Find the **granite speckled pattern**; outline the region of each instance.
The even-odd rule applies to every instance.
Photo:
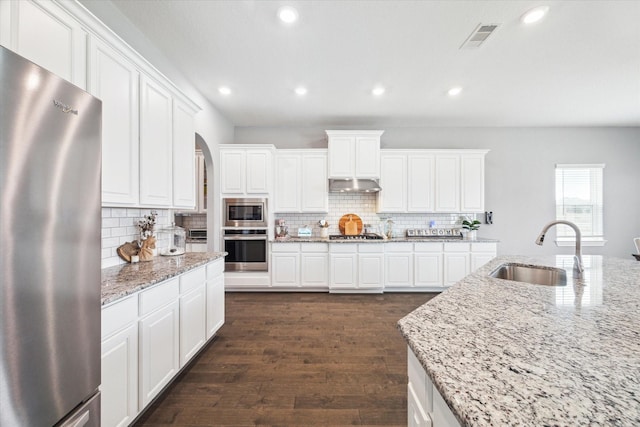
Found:
[[[156,256],[152,261],[114,266],[102,270],[101,303],[105,305],[160,282],[225,256],[226,252],[188,252],[183,255],[167,257],[163,256]]]
[[[401,237],[389,239],[381,239],[359,240],[355,239],[333,240],[326,238],[315,237],[307,238],[290,237],[290,238],[282,240],[271,239],[269,243],[296,243],[315,242],[334,243],[338,244],[343,243],[379,243],[418,242],[430,242],[441,243],[446,242],[469,243],[496,243],[500,240],[481,238],[474,240],[465,240],[458,238],[413,238]]]
[[[583,256],[586,269],[583,279],[574,278],[571,256],[536,258],[517,256],[500,256],[399,321],[399,328],[434,384],[462,425],[467,426],[584,426],[640,426],[640,262],[596,256]],[[492,278],[487,275],[499,265],[506,262],[563,267],[567,272],[568,285],[561,287],[543,286]]]

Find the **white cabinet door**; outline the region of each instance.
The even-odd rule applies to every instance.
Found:
[[[301,194],[300,181],[301,169],[301,159],[299,154],[277,154],[275,160],[275,167],[276,183],[274,191],[275,202],[274,213],[298,212],[301,210],[301,202],[300,198]]]
[[[207,339],[209,339],[223,326],[225,319],[225,303],[224,266],[224,259],[219,259],[207,265]]]
[[[414,270],[414,255],[410,253],[392,253],[388,254],[385,254],[385,276],[386,274],[385,287],[391,288],[398,287],[405,288],[412,287],[414,282],[413,274]]]
[[[299,287],[300,269],[300,253],[272,253],[272,286],[277,287]]]
[[[328,253],[301,253],[301,278],[300,283],[302,287],[315,288],[328,288],[328,275],[329,271],[328,262]]]
[[[408,397],[407,395],[408,423],[408,427],[432,427],[433,425],[430,418],[428,414],[423,407],[416,394],[411,383],[409,383],[407,387]]]
[[[140,358],[140,368],[139,401],[140,407],[145,407],[171,380],[180,368],[179,357],[179,301],[175,301],[159,309],[140,320],[139,324],[140,342],[139,354]]]
[[[246,184],[246,160],[245,162],[246,155],[245,151],[240,149],[235,150],[225,149],[220,151],[221,191],[222,193],[237,194],[242,194],[245,192]]]
[[[462,154],[461,159],[461,212],[484,212],[484,154]]]
[[[407,156],[402,154],[386,154],[382,153],[380,161],[380,185],[382,189],[378,194],[378,212],[388,212],[401,213],[407,211],[407,169],[406,164],[407,160]]]
[[[329,209],[328,204],[328,188],[327,165],[327,153],[323,152],[324,153],[302,154],[301,159],[301,177],[300,181],[302,186],[301,191],[301,212],[328,213]],[[275,189],[280,192],[280,187]]]
[[[435,192],[435,212],[460,212],[460,154],[437,154],[435,161],[435,181],[436,185]]]
[[[82,88],[86,88],[86,69],[87,35],[79,22],[53,2],[24,1],[6,1],[0,2],[0,43],[15,52],[50,71]]]
[[[196,207],[196,182],[195,143],[195,131],[194,114],[193,110],[178,100],[173,100],[173,107],[173,206],[178,208],[193,209]]]
[[[360,253],[358,256],[358,289],[382,289],[384,286],[384,253],[365,253],[367,254]]]
[[[355,174],[355,142],[356,140],[354,136],[330,136],[328,142],[328,148],[329,178],[353,178]]]
[[[139,110],[139,74],[135,66],[119,53],[93,36],[90,41],[89,92],[102,100],[102,205],[126,206],[139,204]]]
[[[355,178],[372,178],[376,179],[380,177],[380,136],[375,137],[369,136],[357,136],[355,142]]]
[[[497,244],[492,242],[481,242],[479,243],[471,243],[471,272],[475,271],[491,260],[496,257],[497,251]]]
[[[206,340],[206,283],[204,282],[194,289],[180,297],[180,367],[185,366],[204,344]]]
[[[433,212],[435,209],[435,159],[433,155],[423,154],[409,154],[407,160],[407,212]]]
[[[443,286],[443,253],[427,253],[429,252],[420,253],[416,252],[414,257],[415,261],[415,283],[416,287],[439,287]]]
[[[463,252],[459,253],[444,253],[444,286],[450,286],[456,283],[465,277],[470,271],[470,257],[468,252]]]
[[[121,331],[102,341],[101,350],[101,426],[110,427],[116,426],[121,427],[129,426],[138,413],[138,329],[137,324],[133,323]]]
[[[170,207],[172,203],[172,189],[173,185],[172,176],[172,141],[173,137],[172,126],[172,98],[170,92],[153,80],[143,75],[141,79],[140,124],[140,204],[145,205],[163,207]]]
[[[269,150],[257,149],[249,149],[246,153],[246,194],[266,194],[271,192],[271,153]]]
[[[330,289],[356,289],[358,281],[358,255],[355,253],[332,253],[330,256],[330,281],[329,285]]]

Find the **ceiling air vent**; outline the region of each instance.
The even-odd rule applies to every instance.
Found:
[[[481,46],[494,31],[498,28],[499,24],[479,24],[465,41],[460,48],[463,49],[477,48]]]

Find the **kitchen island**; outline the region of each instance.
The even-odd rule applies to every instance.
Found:
[[[531,425],[640,425],[640,264],[634,261],[594,256],[584,256],[585,271],[583,279],[575,279],[572,272],[573,256],[537,258],[517,256],[501,256],[491,261],[438,296],[400,320],[399,327],[409,346],[409,360],[415,355],[433,387],[433,402],[441,397],[460,424],[466,426]],[[565,268],[567,272],[567,286],[553,287],[516,282],[488,277],[489,273],[505,261]],[[435,407],[426,402],[425,412]]]

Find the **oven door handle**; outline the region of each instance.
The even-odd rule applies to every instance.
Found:
[[[265,241],[267,240],[267,236],[246,237],[242,236],[224,236],[224,240],[231,240],[235,241],[250,240],[258,241],[261,240]]]

